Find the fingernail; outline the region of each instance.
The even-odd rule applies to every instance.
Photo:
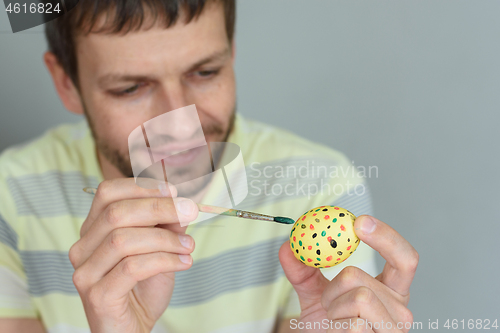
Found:
[[[178,237],[180,242],[183,247],[190,249],[192,246],[193,241],[191,236],[183,234],[179,234]]]
[[[196,206],[192,200],[184,198],[179,198],[175,199],[175,206],[178,212],[183,215],[186,216],[191,216],[194,211],[196,207]]]
[[[170,191],[166,184],[167,183],[159,183],[158,187],[162,195],[166,197],[169,196],[170,196]]]
[[[376,221],[370,217],[366,217],[361,226],[361,230],[363,233],[364,234],[370,234],[375,230],[376,226]]]
[[[191,256],[189,255],[177,255],[179,256],[179,260],[184,263],[187,264],[191,264]]]

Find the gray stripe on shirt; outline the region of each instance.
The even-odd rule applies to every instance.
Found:
[[[0,242],[12,248],[13,250],[18,251],[18,236],[16,232],[14,230],[5,220],[1,214],[0,216]]]
[[[98,187],[98,181],[96,177],[92,176],[86,176],[77,171],[66,172],[58,171],[44,172],[46,173],[27,175],[20,177],[9,177],[6,181],[17,208],[17,212],[19,216],[25,216],[32,215],[41,218],[70,215],[78,217],[86,217],[90,208],[93,197],[81,191],[85,187]]]
[[[176,307],[186,306],[207,301],[217,296],[228,292],[271,283],[283,274],[277,254],[280,246],[288,239],[282,237],[258,243],[221,253],[215,256],[195,261],[190,270],[176,273],[176,282],[171,301],[169,306]],[[51,293],[61,293],[77,295],[77,291],[72,282],[72,277],[74,270],[69,260],[67,252],[57,251],[21,251],[21,256],[28,280],[29,293],[34,296],[41,296]]]

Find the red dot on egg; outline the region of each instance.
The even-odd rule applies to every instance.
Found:
[[[328,215],[326,215],[325,214],[324,219],[328,219],[331,217]]]
[[[296,237],[294,235],[293,239],[294,243],[296,241]]]
[[[302,221],[305,220],[306,216],[303,216]]]
[[[311,250],[312,248],[312,246],[308,246],[308,250]]]
[[[301,237],[304,237],[305,233],[303,233],[302,232]]]
[[[337,261],[340,261],[341,258],[337,258]]]
[[[333,237],[329,236],[327,238],[328,242],[331,242],[332,238]]]
[[[310,229],[313,230],[314,230],[314,227],[311,223],[310,225]]]
[[[327,261],[331,261],[332,260],[332,256],[328,256],[326,259]]]
[[[348,252],[351,248],[351,246],[348,246],[347,249]]]
[[[316,216],[318,214],[314,213],[313,216]]]
[[[345,231],[345,229],[344,225],[341,225],[340,228],[342,231]]]
[[[339,207],[334,207],[335,210],[339,210]]]
[[[310,258],[307,259],[308,262],[312,262],[312,259]]]

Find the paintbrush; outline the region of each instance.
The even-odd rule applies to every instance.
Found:
[[[247,219],[267,221],[275,222],[283,224],[294,224],[295,222],[293,219],[279,216],[275,216],[275,217],[258,213],[251,212],[214,206],[203,204],[197,203],[198,208],[200,212],[203,212],[213,214],[231,216]],[[83,189],[84,192],[91,194],[95,194],[98,189],[88,187]]]

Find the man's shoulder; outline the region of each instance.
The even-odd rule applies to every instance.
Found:
[[[237,141],[244,142],[242,145],[243,154],[248,156],[251,160],[268,161],[286,159],[299,159],[306,158],[322,161],[329,161],[329,163],[350,165],[350,162],[345,154],[331,147],[312,141],[290,131],[278,127],[242,117],[240,116],[238,120],[238,134],[235,136]]]
[[[4,177],[19,177],[25,175],[38,174],[56,170],[64,171],[77,169],[82,163],[84,157],[92,147],[89,138],[89,130],[85,120],[74,124],[63,124],[46,131],[43,135],[28,142],[17,145],[6,149],[0,155],[0,175]]]
[[[48,217],[52,218],[70,215],[79,217],[86,216],[91,198],[80,190],[85,187],[97,187],[99,176],[95,150],[87,125],[83,123],[61,125],[48,131],[40,137],[28,143],[7,149],[0,156],[0,210],[0,214],[13,225],[18,225],[18,217],[38,219]]]

